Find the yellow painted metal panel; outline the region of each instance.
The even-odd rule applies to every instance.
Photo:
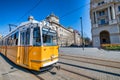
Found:
[[[17,62],[17,51],[18,47],[16,46],[7,46],[7,49],[6,56],[15,63]]]
[[[48,61],[49,62],[53,60],[52,59],[52,57],[58,57],[58,46],[45,46],[47,47],[42,47],[42,54],[40,55],[42,55],[41,59],[44,60],[51,59],[51,60]],[[44,62],[44,63],[48,63],[46,62]]]
[[[28,52],[28,58],[27,58],[23,56],[27,53],[25,53],[25,48],[27,47],[23,46],[7,46],[7,56],[10,60],[19,65],[30,69],[37,70],[39,70],[42,66],[43,68],[43,64],[54,61],[54,60],[58,59],[58,46],[41,46],[37,47],[33,46],[27,46]],[[27,64],[29,65],[25,66],[24,61],[25,59],[29,59],[28,60]],[[1,51],[4,52],[5,47],[2,47]],[[53,58],[54,57],[56,58]]]

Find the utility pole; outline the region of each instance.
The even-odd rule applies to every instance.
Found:
[[[82,40],[82,48],[84,51],[84,47],[83,36],[83,28],[82,21],[82,17],[80,17],[81,23],[81,28]]]

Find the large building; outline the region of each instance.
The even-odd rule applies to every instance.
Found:
[[[90,13],[92,28],[91,33],[92,31],[92,35],[93,45],[95,47],[100,47],[102,43],[103,44],[120,44],[120,0],[91,0],[90,9]]]
[[[51,14],[47,17],[46,18],[46,19],[49,23],[50,21],[50,23],[53,27],[53,29],[57,31],[58,37],[58,44],[61,46],[65,46],[76,45],[80,46],[81,45],[80,41],[81,43],[80,39],[81,41],[81,37],[78,31],[74,30],[73,29],[69,27],[70,28],[65,28],[64,26],[60,24],[59,19],[58,17],[53,14]]]
[[[0,33],[0,38],[1,40],[2,36]]]

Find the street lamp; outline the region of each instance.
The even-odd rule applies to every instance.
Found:
[[[81,28],[82,40],[82,47],[84,51],[84,47],[83,36],[83,28],[82,21],[82,17],[80,17],[81,23]]]

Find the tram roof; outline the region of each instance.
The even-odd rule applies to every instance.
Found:
[[[44,20],[43,21],[39,21],[32,19],[34,20],[29,20],[25,22],[23,22],[19,25],[13,30],[6,35],[1,39],[4,39],[5,38],[19,29],[27,25],[31,24],[35,24],[42,25],[42,26],[46,25],[48,21]]]
[[[1,39],[3,39],[13,33],[18,29],[25,26],[26,25],[33,23],[34,25],[34,23],[38,23],[39,25],[40,22],[36,20],[32,20],[24,22],[23,22],[19,25],[13,30],[6,35]]]

